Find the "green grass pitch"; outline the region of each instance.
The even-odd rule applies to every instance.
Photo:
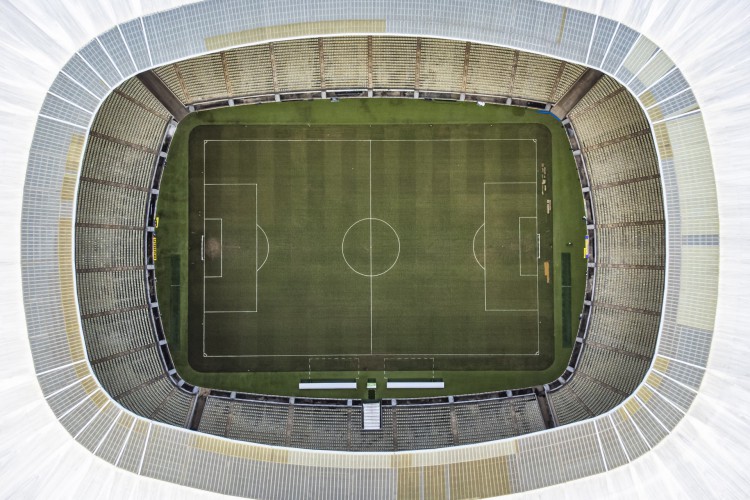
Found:
[[[574,197],[558,191],[557,175],[575,183],[573,162],[560,146],[562,128],[548,117],[516,109],[503,119],[452,123],[440,114],[451,108],[450,118],[475,115],[478,107],[460,103],[354,100],[337,103],[285,103],[199,113],[181,125],[170,153],[159,202],[159,259],[157,266],[160,305],[178,371],[191,383],[233,390],[295,394],[298,378],[440,376],[446,380],[446,393],[501,389],[551,381],[563,371],[570,349],[562,344],[560,284],[556,281],[563,238],[582,245],[580,186],[572,185]],[[573,260],[573,297],[580,297],[584,260]],[[549,285],[543,273],[543,262],[550,261],[553,271]],[[267,116],[270,109],[289,111],[287,119]],[[442,392],[416,391],[415,396]],[[555,210],[546,211],[553,198]]]

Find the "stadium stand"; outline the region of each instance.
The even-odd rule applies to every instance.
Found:
[[[154,157],[152,153],[101,137],[91,135],[89,139],[89,143],[84,160],[86,176],[92,178],[134,186],[145,186],[149,184],[152,176]]]
[[[514,62],[516,55],[516,51],[499,47],[476,44],[472,44],[469,54],[469,68],[467,76],[467,92],[480,95],[493,95],[510,96],[513,77]]]
[[[548,398],[552,404],[553,410],[557,424],[562,425],[587,419],[595,415],[585,405],[578,395],[572,390],[572,382],[558,390],[550,393]]]
[[[367,37],[340,37],[283,41],[233,49],[163,66],[154,70],[167,87],[186,105],[253,96],[294,94],[341,90],[412,91],[503,97],[542,103],[553,103],[567,92],[583,73],[585,67],[539,55],[501,48],[443,39],[371,36]]]
[[[229,406],[230,414],[225,435],[230,438],[256,442],[264,444],[283,446],[287,441],[287,427],[289,420],[290,406],[286,404],[244,401],[238,402],[225,403]]]
[[[186,97],[190,102],[198,102],[215,98],[228,96],[232,93],[228,87],[222,54],[210,54],[202,57],[174,64],[177,77],[184,89]]]
[[[449,405],[409,405],[396,407],[393,422],[398,448],[403,450],[414,449],[436,448],[450,446],[454,443],[450,425],[451,417]]]
[[[143,263],[143,242],[142,233],[138,231],[125,229],[106,229],[94,227],[81,227],[77,229],[76,242],[76,267],[80,270],[113,267],[140,267]]]
[[[234,95],[258,95],[274,93],[274,77],[271,64],[270,44],[264,44],[227,51],[225,56],[228,80]]]
[[[646,374],[657,339],[664,287],[665,235],[664,214],[658,161],[648,123],[636,99],[612,78],[605,76],[584,96],[568,115],[584,159],[592,196],[597,247],[595,262],[597,268],[593,293],[593,308],[582,354],[575,373],[567,384],[549,393],[552,409],[558,425],[563,425],[604,413],[618,405],[630,395]]]
[[[558,84],[559,76],[562,65],[560,61],[551,62],[548,58],[534,54],[522,52],[517,55],[515,74],[513,78],[511,94],[518,97],[545,102],[551,102]]]
[[[322,64],[324,71],[322,88],[327,90],[338,89],[365,89],[369,87],[368,82],[368,39],[363,37],[345,38],[322,38],[320,44],[320,50],[323,55]]]
[[[79,185],[75,258],[82,327],[93,371],[106,390],[121,404],[143,417],[185,427],[195,396],[177,387],[167,375],[148,311],[149,303],[144,284],[144,228],[148,200],[156,163],[170,115],[152,94],[136,78],[125,82],[106,99],[93,122],[81,169],[81,181]]]
[[[372,42],[372,54],[373,88],[378,89],[416,89],[415,72],[417,57],[417,39],[413,38],[373,37]]]
[[[345,450],[350,449],[348,432],[350,415],[349,409],[344,406],[337,407],[294,405],[289,417],[291,421],[290,436],[287,445],[298,448]]]
[[[96,183],[84,179],[80,182],[79,193],[79,204],[82,208],[79,212],[77,222],[84,224],[95,224],[115,226],[138,227],[143,226],[147,198],[146,193],[114,185]]]
[[[418,64],[416,86],[416,90],[431,90],[442,91],[462,88],[463,84],[465,49],[466,44],[446,40],[426,39],[419,39]]]
[[[649,356],[655,347],[656,339],[652,332],[658,329],[659,319],[658,315],[627,311],[594,305],[592,317],[592,322],[587,339],[594,342],[638,355]]]
[[[621,403],[644,376],[657,334],[664,276],[664,227],[658,164],[647,122],[634,98],[610,77],[604,77],[576,105],[569,115],[593,192],[598,247],[594,305],[603,319],[593,318],[577,368],[581,373],[550,392],[549,402],[559,425],[601,414]],[[140,82],[132,78],[109,96],[92,126],[91,141],[85,151],[79,200],[77,247],[78,284],[86,338],[105,347],[91,346],[91,352],[107,352],[109,357],[94,369],[116,394],[128,392],[120,401],[140,415],[185,426],[193,395],[172,387],[169,378],[157,379],[163,368],[145,354],[157,352],[145,331],[146,306],[142,271],[138,271],[140,234],[131,228],[142,226],[156,155],[169,115]],[[371,37],[296,40],[236,49],[172,64],[154,71],[185,105],[247,94],[358,88],[388,86],[451,92],[456,90],[550,102],[566,93],[584,68],[534,54],[447,40]],[[272,403],[210,396],[199,417],[198,430],[235,439],[300,448],[346,450],[399,450],[443,447],[525,434],[545,428],[537,397],[505,398],[475,403],[383,406],[384,429],[373,434],[356,431],[362,408]],[[154,362],[147,381],[132,374],[114,379],[109,366],[122,361],[132,363]],[[136,315],[140,320],[139,336],[130,341],[122,338],[124,325]],[[148,125],[144,128],[135,127],[136,121],[111,122],[127,108]],[[170,417],[167,410],[174,406],[178,416]],[[500,70],[487,72],[491,61]],[[609,376],[621,367],[620,379]],[[242,71],[246,65],[258,71]],[[372,75],[367,74],[372,56]],[[503,419],[504,425],[488,424]],[[101,333],[111,331],[111,340]]]
[[[145,308],[119,312],[104,315],[91,317],[82,319],[82,328],[87,332],[86,337],[89,358],[92,362],[124,352],[141,348],[154,343],[153,331],[148,312]]]
[[[532,395],[512,398],[497,398],[490,400],[471,400],[453,404],[446,403],[391,405],[389,399],[382,407],[382,429],[375,431],[363,431],[362,426],[362,404],[351,405],[266,403],[257,401],[209,396],[198,430],[211,434],[265,444],[288,446],[298,448],[349,451],[387,451],[434,448],[485,441],[535,432],[545,428],[536,397]],[[450,421],[454,419],[456,423],[455,430]]]
[[[663,267],[665,260],[665,249],[662,238],[665,233],[664,223],[660,222],[653,224],[630,226],[619,226],[601,227],[597,229],[597,236],[599,244],[598,261],[600,265],[619,265],[640,266]]]
[[[466,444],[484,441],[491,439],[500,439],[542,430],[545,428],[538,409],[539,407],[535,396],[523,396],[518,398],[504,399],[495,399],[477,402],[458,403],[454,405],[455,410],[457,434],[457,444]]]
[[[710,346],[714,310],[697,300],[716,291],[716,277],[701,275],[700,287],[679,286],[680,277],[718,251],[718,242],[697,257],[682,251],[682,242],[698,234],[719,237],[711,164],[700,112],[679,118],[680,109],[696,109],[686,83],[671,61],[649,72],[647,83],[639,83],[639,102],[650,107],[649,116],[676,116],[676,119],[653,126],[665,181],[671,231],[680,238],[670,238],[670,278],[680,291],[665,302],[664,325],[653,367],[645,382],[624,405],[594,420],[505,441],[472,447],[471,459],[463,447],[431,454],[376,455],[338,455],[338,463],[330,462],[324,454],[293,452],[215,439],[155,424],[121,410],[95,383],[86,363],[86,354],[68,318],[76,314],[74,281],[64,271],[72,258],[70,225],[71,191],[60,179],[77,173],[68,159],[82,155],[81,127],[87,113],[72,112],[51,96],[45,110],[51,118],[40,116],[27,171],[22,250],[26,262],[41,262],[53,272],[43,274],[23,267],[28,330],[38,378],[49,405],[69,432],[92,452],[123,469],[155,478],[225,493],[272,498],[303,489],[275,490],[270,495],[264,481],[244,480],[273,474],[286,478],[282,487],[299,488],[301,484],[310,496],[350,496],[371,491],[374,483],[405,496],[426,490],[408,489],[407,476],[427,477],[433,466],[451,472],[441,477],[440,493],[451,492],[451,497],[476,497],[528,490],[606,471],[645,454],[673,428],[695,399]],[[583,340],[579,363],[582,372],[546,392],[558,422],[574,422],[592,415],[574,389],[585,395],[600,386],[635,387],[649,368],[646,359],[654,355],[646,346],[655,346],[661,301],[645,304],[653,314],[598,304],[598,284],[592,292],[591,325]],[[511,24],[517,20],[517,32],[525,34],[535,30],[549,34],[567,18],[574,29],[561,29],[555,42],[530,35],[529,38],[505,38],[491,40],[579,61],[615,74],[640,36],[636,31],[594,15],[534,2],[528,4],[545,10],[533,28],[524,20],[499,11]],[[85,330],[95,323],[112,317],[113,338],[128,334],[128,319],[114,319],[138,311],[115,311],[108,300],[86,305],[98,285],[124,275],[122,271],[77,272],[84,337],[89,355],[99,348],[104,354],[92,366],[99,382],[118,402],[146,388],[143,372],[167,381],[162,360],[155,347],[127,348],[124,341],[89,346],[100,341]],[[618,227],[645,227],[644,223],[665,224],[659,180],[617,175],[605,159],[592,193],[591,232]],[[154,14],[121,26],[119,37],[130,49],[131,59],[140,71],[207,50],[209,33],[224,36],[208,26],[216,17],[206,16],[203,7],[193,13],[175,11],[201,29],[162,32],[160,26],[174,24],[175,12]],[[615,80],[604,78],[570,116],[585,158],[595,148],[624,141],[649,126]],[[105,102],[91,130],[86,154],[97,136],[156,156],[167,120],[156,127],[156,115],[113,93],[110,110]],[[285,446],[288,428],[278,422],[289,422],[290,405],[241,401],[214,404],[218,397],[208,397],[204,429],[219,429],[226,418],[226,436],[251,442],[256,436],[233,431],[235,421],[266,433],[269,441]],[[77,230],[88,225],[144,226],[145,199],[138,217],[138,190],[113,185],[137,198],[131,203],[124,194],[106,198],[96,186],[108,185],[81,179],[76,217]],[[372,39],[373,87],[416,89],[417,39]],[[51,88],[93,113],[94,104],[105,98],[110,87],[93,69],[110,63],[86,62],[76,53]],[[380,436],[352,433],[352,448],[364,451],[395,449],[382,434],[403,432],[413,440],[416,433],[393,428],[399,405],[383,407],[383,430]],[[311,73],[293,81],[283,60],[282,72],[287,83],[301,83],[296,89],[273,84],[273,91],[322,90],[318,42],[310,43],[314,50],[300,51],[300,61],[312,62]],[[637,267],[612,256],[604,265],[623,264],[627,270],[609,277],[626,282],[647,278],[649,290],[663,283],[666,271],[650,269],[642,276],[628,272]],[[174,63],[154,70],[185,105],[192,99]],[[633,370],[610,380],[590,365],[599,359],[613,364],[617,355]],[[476,89],[505,85],[500,76],[476,78]],[[142,272],[133,272],[129,279],[141,286],[139,305],[148,308]],[[415,31],[457,36],[438,21],[427,30],[421,24]],[[258,82],[274,81],[276,49]],[[411,32],[408,15],[388,17],[401,32]],[[604,407],[611,404],[609,387],[588,403]],[[60,243],[39,243],[39,235],[60,229]],[[628,74],[639,75],[637,65],[646,63],[639,50],[637,59],[627,63]],[[140,128],[134,118],[110,124],[122,114],[155,122]],[[117,364],[145,363],[140,376]],[[230,467],[241,480],[216,481]],[[251,25],[242,12],[236,12],[236,28]],[[689,304],[693,311],[687,317],[675,314],[680,304]],[[382,49],[387,43],[403,51],[404,59]],[[229,38],[218,47],[247,43],[246,39]],[[680,193],[680,181],[691,180],[690,192]],[[449,441],[441,428],[435,440],[440,444]],[[575,388],[576,378],[589,378],[591,383]],[[118,295],[106,284],[98,293]],[[137,297],[123,282],[124,297]],[[597,322],[597,314],[620,314]],[[595,267],[596,281],[607,267]],[[356,421],[357,409],[352,410],[348,425]],[[146,334],[139,328],[132,329],[134,335]],[[39,192],[52,201],[40,202]],[[51,312],[38,313],[40,304]],[[367,468],[366,482],[358,480]],[[615,350],[597,347],[596,341]]]
[[[317,39],[296,40],[271,44],[272,67],[276,76],[278,92],[308,91],[321,89],[321,76],[320,72],[321,66],[319,44]]]

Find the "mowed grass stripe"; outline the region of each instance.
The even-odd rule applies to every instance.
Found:
[[[455,310],[464,306],[468,294],[467,276],[475,275],[474,294],[481,289],[476,269],[455,271],[454,257],[459,256],[468,264],[470,227],[460,211],[473,209],[477,222],[481,200],[459,193],[451,203],[451,171],[462,172],[470,162],[485,171],[485,176],[512,182],[535,175],[533,165],[511,141],[481,142],[481,146],[472,149],[473,141],[430,141],[412,142],[402,140],[391,142],[376,142],[375,150],[397,146],[382,155],[383,166],[377,166],[370,172],[370,143],[361,142],[321,141],[268,142],[246,141],[212,143],[211,151],[219,151],[208,163],[222,166],[226,174],[211,173],[217,180],[244,183],[252,179],[244,169],[244,158],[256,157],[275,167],[261,170],[255,169],[258,184],[275,185],[276,216],[268,231],[277,234],[297,235],[295,244],[286,248],[304,252],[329,247],[346,232],[341,224],[331,222],[339,211],[326,192],[325,171],[336,165],[327,154],[331,144],[338,145],[330,150],[336,153],[345,144],[349,149],[368,145],[368,160],[358,158],[347,177],[354,180],[354,190],[340,195],[339,200],[355,195],[359,202],[347,215],[362,216],[351,224],[370,216],[370,175],[374,176],[373,184],[396,173],[401,209],[394,220],[411,220],[412,224],[397,223],[411,238],[411,268],[399,266],[388,279],[399,289],[378,303],[372,291],[374,353],[406,354],[434,351],[439,354],[533,354],[536,342],[536,324],[526,312],[536,309],[535,296],[522,306],[506,308],[517,309],[521,316],[503,318],[499,325],[480,315],[473,321],[455,323]],[[368,352],[363,347],[349,352],[344,337],[361,338],[370,332],[362,328],[361,313],[347,318],[346,305],[340,303],[332,310],[319,302],[331,298],[327,282],[330,274],[321,270],[337,265],[327,255],[300,259],[305,265],[286,283],[291,285],[275,296],[272,282],[267,317],[233,318],[229,316],[217,320],[227,332],[220,335],[223,356],[288,355],[358,354]],[[359,264],[355,253],[347,267],[363,275],[369,274],[367,263],[377,255],[379,274],[389,269],[400,257],[400,232],[378,222],[376,235],[389,239],[373,244],[369,238],[359,244]],[[390,204],[390,191],[374,186],[372,195],[376,209],[372,216],[378,216],[377,203]],[[294,331],[300,317],[305,323],[293,345],[281,343],[285,332]],[[455,332],[468,329],[478,342],[454,342]],[[277,212],[280,200],[290,207],[285,218]],[[437,284],[419,287],[411,295],[408,290],[426,279]],[[433,278],[453,272],[453,276],[444,282]],[[306,244],[302,241],[306,236],[315,238]],[[284,266],[287,277],[293,266]],[[456,230],[466,234],[456,238]],[[378,287],[387,277],[379,277]],[[310,270],[318,271],[312,280]],[[257,153],[267,147],[271,152]],[[261,180],[273,173],[266,183]],[[519,320],[528,324],[515,325]]]

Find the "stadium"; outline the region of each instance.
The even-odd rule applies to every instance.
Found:
[[[254,498],[485,498],[517,493],[539,496],[744,497],[750,485],[746,468],[746,264],[748,179],[743,155],[749,10],[740,4],[687,4],[670,1],[601,5],[579,2],[247,2],[211,0],[201,3],[2,5],[5,223],[3,373],[3,495],[10,497],[197,497],[220,494]]]

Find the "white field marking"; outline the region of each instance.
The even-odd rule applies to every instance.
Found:
[[[484,274],[484,305],[485,313],[487,310],[487,282],[486,263],[486,183],[483,183],[483,223],[482,225],[485,229],[483,232],[483,261],[485,265],[483,266]]]
[[[475,241],[478,234],[480,230],[484,229],[484,224],[482,224],[477,230],[472,241],[472,249],[474,257],[478,265],[484,270],[485,268],[483,264],[479,262],[479,260],[477,257],[475,247]]]
[[[511,138],[469,138],[465,139],[457,138],[447,138],[445,139],[223,139],[206,139],[203,143],[214,142],[460,142],[483,141],[489,142],[498,141],[535,141],[535,139]]]
[[[255,310],[258,311],[258,297],[259,293],[258,288],[258,230],[258,195],[257,184],[255,184],[255,222],[256,220],[255,229],[255,267],[256,271],[255,276]]]
[[[253,183],[207,183],[204,185],[209,186],[248,186],[252,185],[253,186],[257,186],[257,184]]]
[[[255,313],[258,311],[252,310],[224,310],[208,311],[209,310],[205,311],[204,310],[205,314],[214,314],[233,313]]]
[[[203,355],[206,356],[206,344],[205,337],[206,339],[205,324],[205,261],[203,259],[203,277],[202,281],[203,289],[203,301],[202,308],[203,312],[202,317],[202,331]],[[206,190],[205,176],[206,166],[206,149],[207,141],[204,141],[203,146],[203,208],[203,235],[205,235],[205,226],[206,202],[205,204]]]
[[[392,269],[396,264],[400,256],[400,248],[401,250],[400,238],[395,229],[387,222],[378,218],[363,218],[353,223],[346,231],[342,240],[341,248],[342,256],[345,262],[350,269],[357,274],[368,278],[372,278],[384,275]],[[345,255],[344,249],[344,245],[348,232],[356,225],[364,221],[374,221],[378,221],[388,226],[393,232],[397,239],[398,246],[397,255],[392,264],[384,271],[377,274],[369,274],[363,273],[355,269],[348,261]]]
[[[535,148],[535,161],[534,165],[535,177],[535,183],[538,187],[535,190],[535,233],[539,236],[538,223],[538,195],[539,197],[538,180],[539,167],[538,156],[538,144],[535,138],[534,140]],[[540,306],[539,299],[539,277],[536,278],[536,297],[537,319],[537,355],[540,350],[540,314],[539,310]],[[538,270],[539,262],[537,262],[537,276],[538,274]],[[540,250],[540,243],[539,248]]]
[[[257,225],[257,229],[258,229],[262,232],[267,244],[267,253],[264,260],[258,268],[257,271],[261,271],[260,270],[265,264],[269,257],[270,253],[270,242],[266,233],[261,226]]]
[[[518,217],[518,232],[519,254],[519,276],[525,276],[529,277],[531,276],[538,277],[538,265],[535,274],[524,274],[522,271],[522,267],[521,234],[521,219],[536,219],[536,216],[529,216],[525,217]]]
[[[537,312],[537,309],[489,309],[485,312]]]
[[[205,221],[214,221],[218,220],[220,223],[220,275],[205,275],[204,273],[204,278],[223,278],[223,218],[204,218],[204,227],[205,225]]]
[[[372,355],[373,349],[373,258],[372,235],[372,142],[370,139],[369,144],[369,202],[369,259],[370,293],[370,352]],[[399,242],[399,255],[400,253],[400,240]],[[342,242],[342,249],[343,247],[343,240]]]
[[[537,233],[536,236],[537,259],[538,262],[541,259],[541,237],[540,233]],[[538,275],[538,263],[537,264],[537,277]]]
[[[203,170],[204,180],[204,214],[205,212],[205,185],[223,185],[221,184],[205,184],[205,148],[207,143],[212,142],[368,142],[370,146],[370,164],[371,162],[371,142],[465,142],[480,141],[489,142],[512,141],[534,141],[536,150],[538,147],[536,139],[485,138],[461,139],[455,139],[218,139],[204,140]],[[286,357],[355,356],[359,357],[371,355],[373,352],[349,354],[345,353],[321,354],[302,354],[298,355],[290,354],[261,355],[257,354],[243,355],[208,355],[205,351],[205,320],[203,327],[204,357],[219,358],[249,357],[247,358]],[[495,354],[481,353],[446,354],[422,353],[410,353],[411,356],[465,357],[518,356],[539,356],[539,328],[538,326],[538,342],[537,351],[533,353],[499,353]],[[537,312],[537,318],[539,314],[538,303],[538,281],[537,283],[537,309],[512,309],[492,310],[492,312]],[[258,311],[205,311],[205,281],[204,284],[204,319],[206,313],[249,313]],[[536,184],[536,181],[518,182],[492,182],[489,184]],[[403,353],[378,353],[384,355],[399,356]],[[485,271],[485,307],[486,305],[486,269]],[[257,272],[256,274],[256,303],[257,301]],[[256,214],[257,212],[257,184],[256,186]],[[242,185],[240,184],[222,184],[226,185]],[[390,270],[396,262],[392,266],[381,275]],[[399,255],[400,253],[400,237],[399,240]],[[387,222],[380,220],[388,225],[393,229]],[[538,181],[538,172],[535,173]],[[371,339],[372,337],[372,324],[371,326]],[[486,235],[484,238],[486,247]],[[398,239],[398,234],[394,231]]]
[[[270,354],[266,355],[260,354],[234,355],[204,355],[204,357],[213,358],[279,358],[284,357],[299,358],[322,357],[364,357],[373,355],[369,353],[322,353],[320,354]],[[410,353],[408,356],[438,357],[497,357],[520,356],[538,356],[539,352],[531,353],[484,353],[469,353],[447,354],[425,353]],[[391,356],[406,356],[408,355],[401,353],[379,353],[376,355]]]

